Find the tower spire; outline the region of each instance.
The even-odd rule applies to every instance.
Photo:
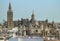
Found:
[[[9,1],[9,9],[11,9],[11,4],[10,0]]]
[[[35,21],[35,18],[34,11],[33,9],[31,17],[31,21]]]
[[[9,9],[11,9],[11,3],[9,1]]]
[[[35,20],[34,9],[32,12],[32,19]]]
[[[32,15],[34,15],[34,9],[32,12]]]

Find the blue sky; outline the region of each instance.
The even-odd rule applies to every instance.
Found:
[[[60,0],[10,0],[12,7],[13,13],[14,17],[13,15],[14,20],[17,20],[22,18],[26,18],[31,19],[31,15],[33,10],[34,10],[35,18],[37,20],[44,20],[48,19],[51,23],[51,21],[60,22]],[[4,21],[2,20],[7,20],[7,12],[9,4],[9,0],[0,0],[0,23]]]

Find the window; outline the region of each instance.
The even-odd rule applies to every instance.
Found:
[[[38,32],[38,30],[35,31]]]

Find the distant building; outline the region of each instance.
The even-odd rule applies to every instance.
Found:
[[[13,21],[13,13],[11,5],[11,3],[9,3],[9,5],[7,13],[7,21],[6,21],[3,23],[3,27],[2,26],[1,24],[0,27],[0,32],[2,28],[6,28],[9,30],[11,30],[15,27],[18,27],[18,31],[19,35],[25,36],[28,35],[43,36],[44,36],[48,35],[46,36],[53,35],[58,35],[58,31],[56,30],[58,26],[57,26],[55,22],[54,24],[54,21],[51,23],[48,22],[48,20],[42,21],[36,21],[35,17],[34,12],[32,12],[31,19],[32,20],[27,19],[23,19],[22,17],[22,19],[17,21]]]

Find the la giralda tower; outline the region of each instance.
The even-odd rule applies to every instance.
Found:
[[[9,5],[7,13],[7,19],[8,29],[10,29],[10,30],[14,27],[13,18],[13,12],[11,7],[11,3],[9,3]]]

